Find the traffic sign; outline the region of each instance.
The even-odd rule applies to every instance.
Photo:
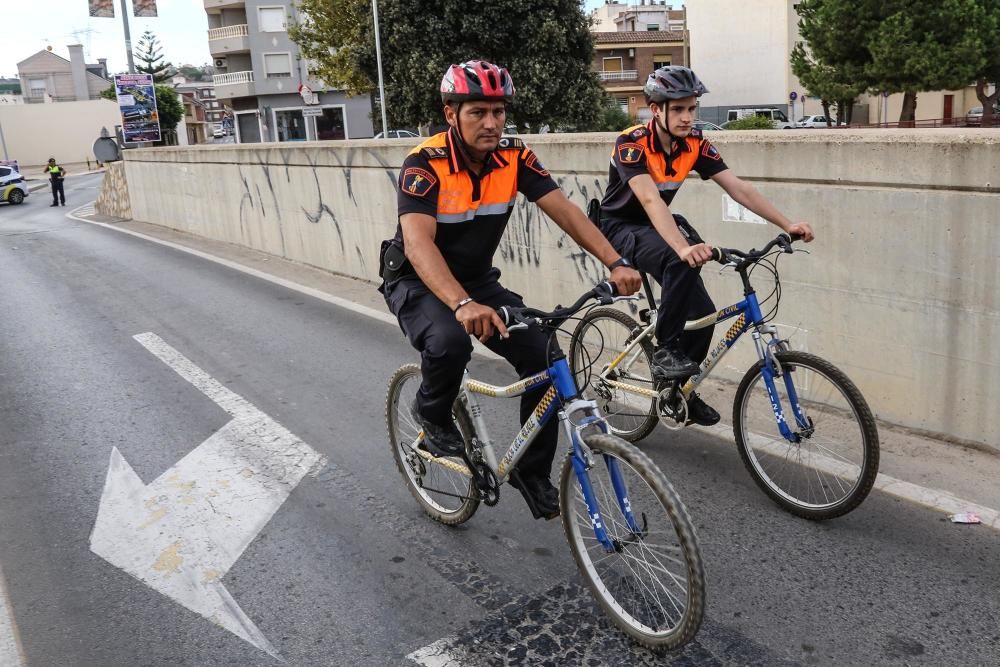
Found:
[[[308,108],[303,108],[302,113],[304,117],[315,116],[323,116],[323,109],[315,107],[310,107]]]
[[[789,95],[790,100],[794,101],[796,100],[798,96],[796,91],[792,91]]]

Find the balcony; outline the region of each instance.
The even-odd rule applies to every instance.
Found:
[[[230,99],[255,95],[254,77],[252,71],[241,71],[222,74],[217,74],[213,76],[213,81],[215,89],[216,99]]]
[[[638,74],[637,70],[623,70],[619,71],[603,71],[597,72],[602,81],[634,81],[638,79]]]
[[[232,8],[238,8],[245,7],[245,0],[204,0],[204,8],[207,10],[218,10]]]
[[[209,29],[208,36],[210,53],[215,56],[239,53],[248,53],[250,49],[247,24],[234,25]]]

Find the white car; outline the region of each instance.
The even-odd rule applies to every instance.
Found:
[[[220,138],[224,137],[226,133],[224,128],[220,126],[216,126],[213,131],[213,138]]]
[[[797,127],[804,128],[827,128],[827,117],[823,115],[809,115],[799,118],[796,123]],[[830,119],[831,126],[835,127],[837,124],[834,119]]]
[[[12,205],[17,205],[23,203],[24,199],[29,195],[29,190],[21,174],[13,169],[13,167],[0,165],[0,202],[6,202]]]
[[[393,139],[398,138],[411,138],[418,137],[419,135],[411,131],[404,129],[389,129],[387,138]],[[380,132],[375,135],[374,139],[379,139],[383,138],[383,133]]]

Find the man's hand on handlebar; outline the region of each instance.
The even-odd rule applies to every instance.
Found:
[[[683,249],[678,254],[679,258],[689,264],[692,268],[696,268],[705,264],[713,259],[712,247],[704,243],[699,243]]]
[[[811,242],[815,238],[811,227],[808,223],[803,222],[801,223],[796,223],[791,225],[786,231],[794,240],[796,236],[807,242]]]
[[[637,292],[641,286],[641,276],[638,271],[630,267],[624,266],[619,266],[611,272],[609,279],[616,286],[618,294],[622,296],[629,296]]]
[[[455,316],[466,332],[476,337],[481,342],[485,343],[493,334],[495,330],[499,332],[501,338],[507,338],[509,335],[506,327],[496,311],[492,308],[472,301],[466,304],[457,310]]]

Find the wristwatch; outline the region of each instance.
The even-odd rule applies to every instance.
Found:
[[[607,267],[610,272],[617,268],[623,266],[631,268],[632,264],[625,257],[621,257]]]

